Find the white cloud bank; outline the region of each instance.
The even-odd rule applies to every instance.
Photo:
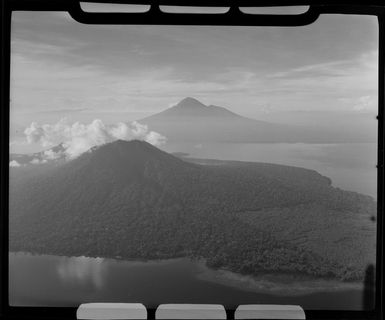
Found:
[[[20,167],[20,165],[16,160],[12,160],[11,162],[10,160],[9,166],[12,167]]]
[[[60,153],[64,152],[66,159],[72,159],[87,151],[92,147],[101,145],[118,140],[125,140],[127,141],[136,139],[145,141],[156,146],[162,145],[166,142],[166,138],[157,132],[149,131],[148,127],[135,121],[130,123],[126,123],[120,122],[113,125],[105,125],[101,120],[97,119],[88,124],[77,122],[70,124],[66,119],[62,119],[55,124],[46,124],[40,125],[34,121],[24,132],[28,143],[37,143],[46,148],[62,144],[64,151],[59,151]],[[51,160],[59,157],[59,155],[50,150],[47,155]]]

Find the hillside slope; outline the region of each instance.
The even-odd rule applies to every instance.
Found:
[[[91,150],[78,158],[22,179],[17,173],[17,168],[11,170],[10,191],[10,250],[73,256],[121,257],[127,259],[154,259],[184,256],[204,258],[211,267],[220,267],[247,274],[256,274],[260,272],[287,272],[350,279],[361,279],[366,265],[374,257],[375,225],[369,219],[375,212],[376,204],[370,197],[333,188],[329,179],[312,170],[271,164],[221,161],[203,165],[184,161],[141,141],[117,141]],[[330,229],[323,227],[326,223],[334,226]]]

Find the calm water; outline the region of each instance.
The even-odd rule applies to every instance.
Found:
[[[321,174],[327,176],[332,179],[334,186],[347,190],[358,192],[376,197],[377,183],[377,172],[376,168],[377,160],[377,143],[371,143],[319,144],[312,144],[296,143],[292,144],[284,143],[269,144],[253,143],[214,143],[188,144],[184,143],[183,145],[171,144],[166,144],[163,149],[169,152],[183,152],[188,153],[191,157],[227,160],[254,161],[280,164],[296,166],[316,170]]]
[[[285,295],[274,295],[249,291],[219,282],[203,280],[208,271],[212,277],[213,270],[209,270],[200,263],[191,261],[187,259],[179,259],[156,262],[131,262],[108,259],[79,257],[37,256],[21,253],[10,253],[10,305],[55,306],[76,306],[84,302],[142,302],[148,307],[154,307],[161,303],[222,303],[228,308],[233,308],[239,304],[254,303],[300,304],[306,309],[338,309],[353,310],[360,309],[362,305],[362,289],[333,290],[319,291],[302,295],[289,294]],[[294,292],[301,285],[293,283]]]

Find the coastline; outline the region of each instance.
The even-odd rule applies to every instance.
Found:
[[[318,278],[309,276],[301,275],[275,274],[269,273],[261,274],[260,276],[244,275],[227,270],[222,269],[214,270],[199,262],[200,272],[196,277],[200,280],[219,284],[250,292],[283,296],[298,296],[322,292],[338,292],[348,290],[364,290],[363,282],[347,282],[331,279]]]
[[[363,282],[346,282],[333,279],[327,279],[314,277],[306,275],[295,275],[281,274],[265,273],[258,276],[238,274],[228,270],[222,269],[213,269],[208,267],[203,259],[193,259],[186,257],[181,257],[168,259],[150,260],[127,260],[119,257],[113,258],[98,257],[74,256],[63,256],[44,254],[38,254],[27,252],[22,252],[9,252],[9,254],[15,256],[22,255],[51,258],[53,259],[57,258],[75,260],[81,259],[93,263],[101,263],[111,261],[128,264],[129,267],[148,266],[152,266],[156,265],[163,266],[170,264],[187,261],[194,265],[194,275],[197,280],[221,285],[248,292],[281,296],[300,296],[310,294],[325,292],[339,292],[347,290],[353,290],[362,291],[364,288]]]

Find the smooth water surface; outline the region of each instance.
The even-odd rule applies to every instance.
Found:
[[[10,304],[14,306],[18,305],[41,306],[77,306],[81,303],[88,302],[142,302],[148,307],[154,307],[161,303],[222,303],[228,308],[233,308],[239,304],[256,303],[289,304],[299,304],[306,309],[334,309],[357,310],[362,309],[362,286],[355,284],[333,283],[315,281],[309,283],[307,290],[302,288],[302,281],[283,284],[284,283],[269,284],[278,294],[268,294],[262,289],[251,289],[246,287],[244,279],[234,286],[234,281],[228,281],[219,272],[206,268],[202,263],[185,259],[176,259],[153,262],[138,262],[120,261],[112,259],[77,257],[64,257],[44,255],[40,256],[22,253],[10,253]],[[215,272],[218,276],[218,281],[206,280],[213,277]],[[321,283],[325,289],[320,289]]]

